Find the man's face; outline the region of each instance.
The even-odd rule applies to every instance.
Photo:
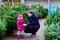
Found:
[[[28,16],[31,17],[33,15],[30,13],[28,13]]]

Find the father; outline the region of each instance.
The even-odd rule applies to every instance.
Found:
[[[32,35],[32,37],[36,37],[36,33],[40,27],[40,25],[38,19],[34,14],[35,13],[31,11],[30,10],[26,16],[28,17],[29,23],[30,24],[25,24],[25,26],[26,26],[24,31],[27,33],[32,33],[31,37]]]

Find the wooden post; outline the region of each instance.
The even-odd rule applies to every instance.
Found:
[[[12,0],[12,7],[14,4],[14,0]]]
[[[19,0],[16,1],[19,2]]]
[[[9,0],[8,1],[9,3]]]
[[[33,0],[36,2],[38,0]]]
[[[37,1],[38,0],[34,0],[35,4]]]
[[[4,2],[4,0],[1,1]]]

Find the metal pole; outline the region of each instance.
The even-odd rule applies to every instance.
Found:
[[[48,0],[48,15],[50,12],[51,0]]]
[[[0,0],[0,6],[2,4],[2,0]]]
[[[12,0],[12,7],[14,4],[14,0]]]
[[[20,0],[21,3],[25,4],[24,1],[25,0]]]

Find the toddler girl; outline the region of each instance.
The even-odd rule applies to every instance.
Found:
[[[17,34],[18,38],[23,37],[24,28],[23,23],[24,25],[23,16],[22,14],[17,14],[18,18],[17,16],[16,26],[17,24]]]

